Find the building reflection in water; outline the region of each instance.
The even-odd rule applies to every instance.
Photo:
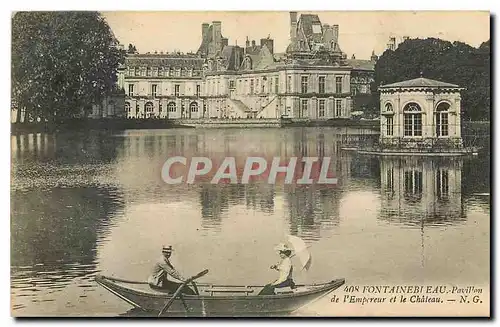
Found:
[[[466,219],[462,201],[462,159],[446,157],[380,157],[381,203],[380,219],[390,222],[413,226],[425,225],[426,226],[455,224],[462,222]]]
[[[119,162],[126,162],[120,169],[120,181],[127,181],[128,193],[133,192],[132,198],[134,203],[151,201],[151,198],[180,201],[190,201],[197,200],[200,207],[201,224],[203,229],[220,230],[224,219],[232,206],[244,206],[245,210],[258,212],[271,215],[276,211],[276,198],[283,199],[291,232],[309,238],[318,239],[321,229],[327,229],[338,224],[338,208],[342,190],[349,183],[351,155],[340,149],[343,145],[376,133],[375,132],[346,128],[294,128],[292,129],[255,129],[241,130],[215,129],[197,129],[154,131],[148,131],[147,137],[140,132],[127,131],[124,136],[124,147],[119,152]],[[272,185],[263,180],[244,185],[219,183],[215,185],[204,183],[188,186],[184,184],[174,185],[167,185],[158,178],[162,165],[166,158],[173,156],[184,156],[188,158],[195,156],[202,156],[211,158],[214,172],[226,157],[234,157],[237,167],[243,167],[249,155],[265,158],[271,164],[273,157],[280,157],[285,163],[292,157],[319,157],[321,166],[324,157],[330,157],[329,174],[338,178],[338,184],[332,187],[316,185],[300,187],[279,183]],[[130,172],[146,165],[148,170],[142,171],[140,176],[134,175]],[[299,164],[296,169],[300,177],[305,166]],[[146,194],[147,190],[155,190],[155,194]]]

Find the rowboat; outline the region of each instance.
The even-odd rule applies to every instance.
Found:
[[[264,286],[219,285],[207,284],[196,284],[198,295],[182,295],[182,298],[175,298],[168,309],[168,315],[221,316],[252,316],[275,315],[286,315],[329,294],[345,284],[345,279],[336,279],[329,282],[320,284],[298,285],[293,289],[289,288],[276,289],[276,295],[257,295]],[[95,278],[97,283],[110,292],[134,307],[145,311],[158,312],[162,310],[166,301],[170,300],[172,295],[161,290],[153,289],[146,282],[132,281],[99,275]]]

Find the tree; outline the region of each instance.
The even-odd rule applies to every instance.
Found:
[[[129,43],[127,53],[130,54],[137,54],[138,52],[135,46],[136,45],[130,44]]]
[[[394,51],[390,50],[385,51],[375,65],[375,81],[372,89],[374,96],[378,97],[377,87],[381,85],[416,78],[421,76],[446,82],[457,84],[467,89],[462,94],[462,106],[464,110],[464,117],[476,120],[489,119],[490,103],[490,58],[489,41],[482,44],[478,49],[461,42],[451,42],[433,38],[426,39],[410,39],[403,43]]]
[[[12,97],[20,109],[25,108],[25,120],[38,118],[53,120],[57,118],[68,118],[80,116],[83,110],[90,108],[93,104],[100,103],[104,97],[116,90],[117,69],[124,61],[124,51],[119,50],[117,41],[103,17],[98,12],[17,12],[12,19]]]

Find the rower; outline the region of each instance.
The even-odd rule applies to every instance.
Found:
[[[264,286],[259,295],[275,295],[275,288],[281,288],[288,287],[295,288],[295,284],[292,277],[293,272],[293,268],[291,260],[291,256],[292,252],[287,245],[282,243],[275,248],[278,252],[281,260],[277,265],[272,266],[269,268],[277,270],[280,274],[278,279],[271,283]]]
[[[153,268],[152,274],[148,277],[148,283],[151,288],[166,291],[170,293],[174,293],[179,287],[183,283],[179,283],[169,280],[168,277],[169,275],[174,278],[182,282],[186,279],[173,267],[169,260],[171,256],[173,250],[171,245],[168,246],[162,246],[162,256],[155,264]],[[195,293],[193,290],[186,286],[185,286],[182,291],[183,294],[194,295]]]

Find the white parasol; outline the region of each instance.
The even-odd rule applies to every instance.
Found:
[[[296,236],[292,235],[287,235],[287,242],[293,250],[293,254],[292,257],[297,257],[302,265],[301,269],[306,271],[310,268],[312,261],[312,257],[309,251],[309,246],[300,238]]]

